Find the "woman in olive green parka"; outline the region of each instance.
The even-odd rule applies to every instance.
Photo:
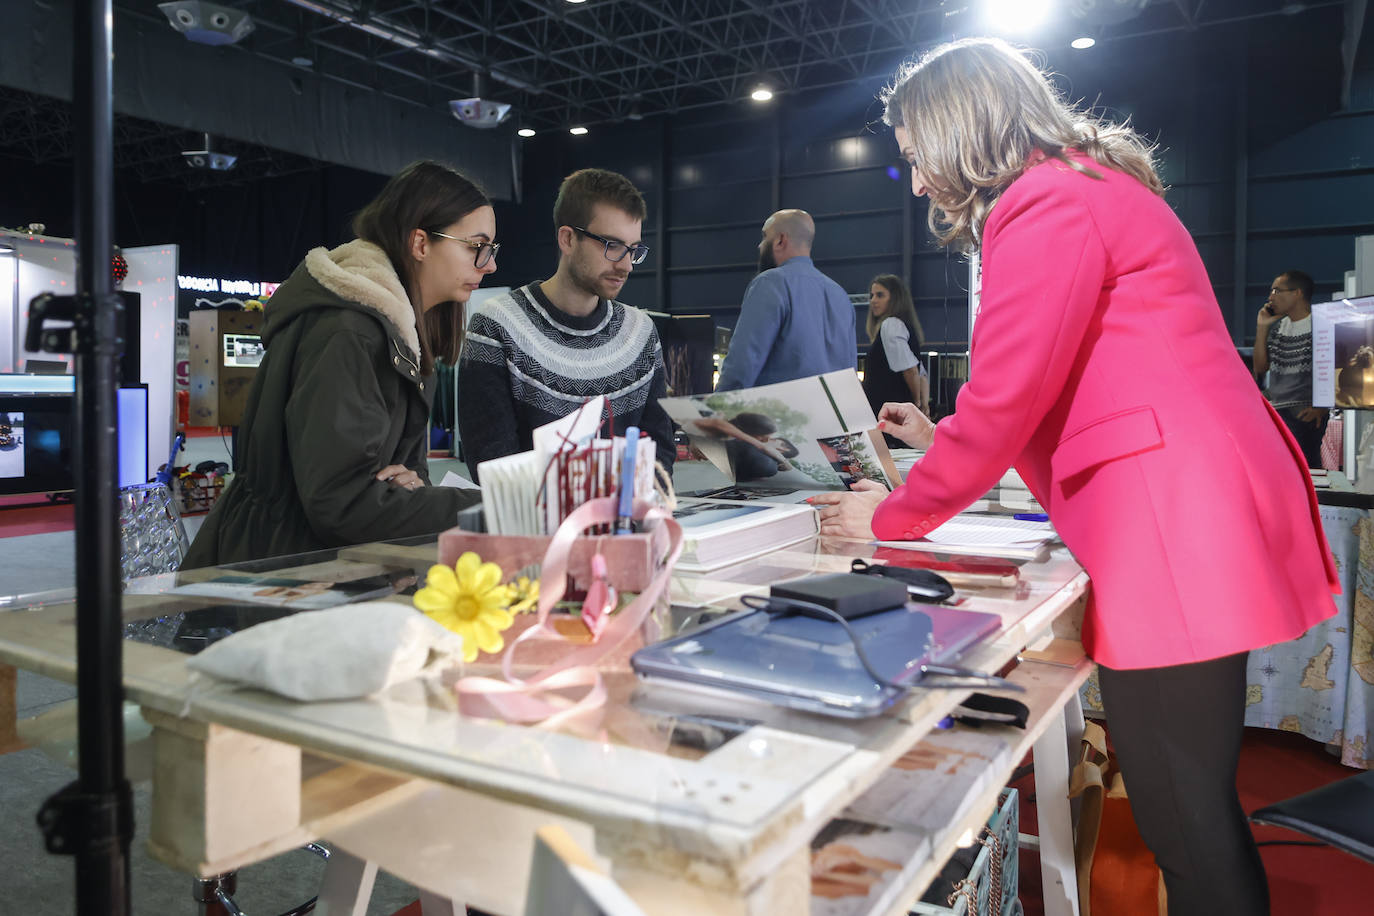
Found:
[[[456,363],[465,301],[495,267],[495,212],[481,191],[458,172],[433,162],[417,162],[395,176],[354,221],[355,240],[332,250],[314,248],[265,306],[263,337],[266,351],[252,386],[240,431],[240,452],[235,477],[207,518],[183,564],[193,568],[441,531],[454,525],[458,511],[477,501],[476,491],[429,486],[427,464],[427,423],[433,396],[433,361],[436,354]]]

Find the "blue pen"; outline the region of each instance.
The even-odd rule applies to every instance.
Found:
[[[1044,513],[1014,513],[1013,518],[1017,520],[1021,520],[1037,522],[1049,522],[1049,516]]]
[[[618,510],[614,534],[627,534],[633,532],[633,504],[635,492],[635,467],[640,433],[636,426],[628,426],[625,432],[625,442],[622,460]]]

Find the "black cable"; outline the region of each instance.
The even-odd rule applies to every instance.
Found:
[[[839,623],[851,640],[857,657],[867,674],[879,685],[902,692],[920,688],[939,689],[955,689],[975,687],[1024,692],[1024,688],[1003,678],[960,668],[930,665],[920,665],[921,678],[913,684],[904,684],[889,680],[876,671],[864,651],[857,636],[845,618],[833,610],[815,603],[793,598],[784,599],[747,594],[740,599],[746,607],[769,614],[770,617],[785,616],[795,613],[826,619]],[[975,683],[925,683],[928,676],[941,678],[958,677]]]
[[[1261,841],[1256,843],[1257,846],[1306,846],[1323,847],[1331,845],[1320,841],[1308,841],[1288,840],[1284,841],[1278,840],[1272,840],[1270,841]]]

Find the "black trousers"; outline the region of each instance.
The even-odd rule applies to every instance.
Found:
[[[1237,794],[1236,774],[1243,729],[1246,653],[1205,662],[1149,669],[1117,670],[1100,667],[1100,681],[1109,730],[1138,828],[1163,872],[1168,895],[1169,916],[1268,916],[1269,896],[1263,865]]]
[[[1317,423],[1299,420],[1297,415],[1303,408],[1286,407],[1275,409],[1295,438],[1310,467],[1317,468],[1322,466],[1320,448],[1329,420],[1329,413]]]

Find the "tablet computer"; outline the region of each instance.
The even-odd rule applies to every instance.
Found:
[[[763,611],[747,611],[729,616],[692,631],[639,650],[630,659],[638,676],[740,692],[784,706],[828,715],[861,718],[879,714],[902,696],[904,692],[876,683],[863,666],[845,629],[836,622],[801,616],[771,616]],[[1002,621],[998,615],[910,603],[903,607],[862,617],[849,623],[876,672],[898,684],[916,684],[922,665],[947,665],[956,661],[965,651],[999,629]]]

